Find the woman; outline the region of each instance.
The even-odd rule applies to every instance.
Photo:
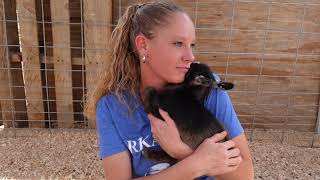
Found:
[[[151,86],[160,89],[168,83],[179,83],[183,81],[184,76],[194,59],[192,50],[195,44],[195,28],[189,16],[180,8],[173,3],[165,2],[148,2],[150,3],[129,6],[119,21],[111,36],[111,63],[106,66],[105,70],[93,91],[89,93],[88,101],[86,105],[86,113],[90,120],[96,120],[99,138],[100,156],[102,160],[106,179],[110,180],[129,179],[135,178],[144,179],[194,179],[200,177],[200,179],[214,179],[213,177],[220,179],[253,179],[253,166],[247,142],[241,126],[226,91],[212,90],[205,104],[208,109],[223,123],[232,139],[226,142],[220,143],[227,133],[223,132],[205,140],[195,151],[182,142],[174,122],[166,112],[159,110],[165,121],[160,120],[151,115],[145,114],[140,98],[144,88]],[[142,152],[143,146],[159,148],[159,144],[169,155],[180,160],[175,164],[161,163],[157,164],[144,158]]]

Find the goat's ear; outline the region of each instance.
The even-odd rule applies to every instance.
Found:
[[[143,99],[144,109],[146,113],[150,113],[156,117],[162,119],[162,117],[159,112],[159,107],[160,109],[159,102],[159,98],[158,93],[156,89],[152,87],[147,87],[144,91],[144,95]]]
[[[148,88],[144,89],[143,100],[144,109],[146,113],[150,113],[151,112],[154,105],[154,102],[156,98],[157,94],[156,89],[155,89],[151,87],[146,87]]]
[[[234,85],[233,83],[229,82],[220,81],[217,85],[220,89],[228,90],[233,89]]]

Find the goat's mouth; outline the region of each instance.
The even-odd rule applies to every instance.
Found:
[[[203,75],[199,75],[197,76],[193,79],[191,83],[193,84],[191,85],[197,85],[197,86],[201,85],[202,86],[206,86],[208,87],[213,85],[213,83],[212,79],[209,79],[203,76]]]
[[[196,86],[210,87],[219,89],[228,90],[233,89],[234,85],[234,84],[230,82],[220,81],[214,81],[214,80],[210,78],[206,78],[206,77],[202,75],[198,75],[191,81],[191,85]]]

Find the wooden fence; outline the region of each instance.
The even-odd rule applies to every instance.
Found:
[[[88,88],[92,87],[95,80],[97,71],[103,62],[107,60],[108,45],[107,43],[111,32],[112,12],[112,1],[104,0],[90,0],[78,1],[58,0],[60,1],[11,0],[7,1],[1,0],[1,31],[8,36],[1,36],[1,81],[2,90],[0,96],[2,120],[5,127],[19,126],[23,126],[27,123],[29,127],[45,127],[47,126],[72,127],[79,122],[85,122],[85,118],[82,115],[82,97]],[[21,98],[14,97],[19,95]]]
[[[223,0],[207,1],[197,0],[191,1],[177,0],[176,2],[186,9],[196,26],[196,59],[210,65],[215,73],[226,79],[235,83],[236,88],[229,93],[242,124],[247,128],[255,128],[291,130],[310,132],[320,131],[319,119],[320,81],[320,27],[319,23],[320,11],[320,3],[316,1],[303,1],[297,0],[293,2],[281,1],[274,2],[268,1],[238,1]],[[100,65],[108,61],[108,40],[111,32],[119,17],[127,6],[138,1],[116,0],[0,0],[0,109],[0,121],[7,127],[79,127],[88,126],[82,112],[82,97],[95,82]]]

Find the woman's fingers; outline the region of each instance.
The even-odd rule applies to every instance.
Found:
[[[168,119],[169,115],[168,113],[160,108],[159,107],[159,112],[161,116],[165,119]]]
[[[167,152],[170,156],[175,157],[182,157],[181,154],[184,154],[179,151],[182,150],[176,147],[181,147],[181,143],[182,145],[183,143],[181,139],[177,128],[174,122],[171,118],[168,113],[160,109],[158,110],[164,121],[150,114],[148,114],[148,116],[150,120],[151,127],[151,131],[153,135],[153,137],[163,150]],[[184,155],[182,156],[185,157]]]
[[[160,108],[159,107],[159,112],[162,117],[168,125],[174,125],[175,126],[174,122],[168,113]]]
[[[231,158],[227,161],[227,165],[230,166],[238,166],[241,162],[242,161],[242,157],[240,156],[236,156],[238,157]]]
[[[230,140],[229,140],[225,142],[223,142],[223,146],[224,145],[226,149],[230,149],[234,147],[235,145],[234,141]]]
[[[164,121],[161,120],[151,114],[148,114],[148,118],[150,119],[150,123],[152,127],[152,128],[156,129],[160,128],[165,124]]]
[[[175,123],[174,122],[167,112],[159,108],[159,112],[162,117],[164,120],[164,121],[156,117],[151,114],[148,114],[148,118],[150,119],[151,126],[154,126],[154,128],[157,127],[155,128],[160,128],[166,125],[166,124],[172,127],[176,127]]]
[[[154,125],[155,127],[154,122],[154,118],[155,118],[152,114],[148,114],[148,117],[150,121],[151,128],[151,132],[154,133],[155,132],[154,129]]]
[[[215,134],[215,135],[207,139],[210,141],[217,142],[224,140],[225,136],[226,138],[227,133],[228,132],[224,131],[223,132]]]
[[[158,135],[160,135],[164,133],[161,131],[165,131],[165,130],[168,126],[166,122],[156,117],[151,114],[148,114],[148,118],[150,119],[151,129],[151,131],[155,140],[156,139],[157,143],[159,138]],[[165,114],[163,114],[166,118],[170,116],[164,111],[162,112]]]
[[[148,117],[150,121],[151,126],[152,125],[155,118],[152,114],[151,115],[149,112]]]
[[[229,156],[231,158],[232,158],[240,156],[240,150],[237,148],[232,149],[228,150]]]

